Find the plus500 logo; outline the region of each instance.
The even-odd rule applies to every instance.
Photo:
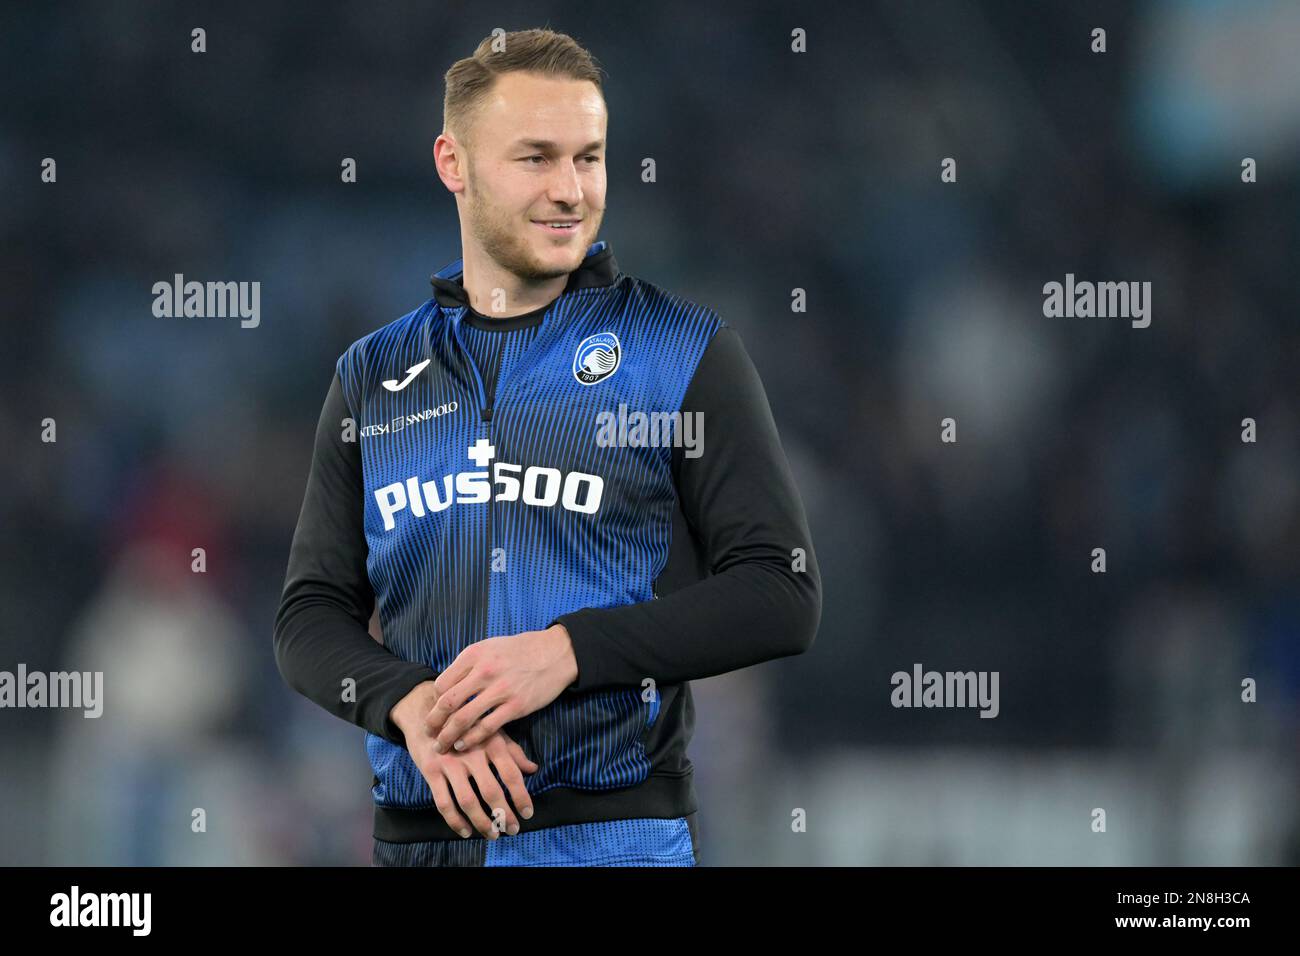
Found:
[[[567,510],[590,514],[599,510],[603,489],[603,480],[599,475],[577,472],[561,473],[558,469],[540,466],[523,469],[520,465],[496,461],[491,468],[491,481],[487,470],[444,475],[441,493],[436,480],[421,481],[416,476],[376,489],[374,493],[386,530],[394,530],[396,513],[409,509],[416,518],[445,510],[453,503],[466,504],[519,500],[531,506],[552,507],[558,503]],[[476,464],[484,465],[493,453],[491,446],[481,442],[469,451]]]

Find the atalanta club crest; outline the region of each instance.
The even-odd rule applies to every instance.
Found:
[[[573,372],[577,380],[584,385],[591,385],[609,377],[618,369],[621,361],[621,349],[619,341],[613,332],[602,332],[588,337],[579,344],[574,357]]]

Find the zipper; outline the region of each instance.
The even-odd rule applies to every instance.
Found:
[[[494,573],[494,520],[495,484],[492,480],[492,468],[488,467],[489,491],[489,507],[487,519],[487,546],[488,568],[484,599],[484,641],[490,636],[489,630],[490,624],[489,618],[492,577]],[[487,429],[486,437],[490,446],[492,442],[492,406],[482,407],[482,421],[486,423]],[[494,393],[493,402],[497,398]]]
[[[473,372],[479,398],[481,422],[486,424],[486,438],[490,446],[492,440],[492,428],[493,406],[488,404],[482,374],[473,355],[465,345],[461,337],[459,320],[453,320],[452,327],[454,336],[465,359]],[[494,515],[495,487],[491,477],[492,469],[488,467],[489,497],[489,509],[487,519],[487,556],[488,560],[483,601],[484,619],[484,632],[481,639],[486,640],[489,636],[489,621],[490,595],[493,567]],[[500,382],[498,378],[493,397],[493,404],[500,391]]]
[[[482,374],[472,353],[466,347],[460,335],[460,322],[469,311],[466,305],[459,317],[452,322],[453,334],[461,351],[473,372],[479,398],[481,422],[486,424],[486,438],[490,445],[492,440],[494,410],[506,382],[499,370],[491,405],[488,401]],[[488,575],[484,601],[484,639],[491,635],[487,634],[491,583],[494,528],[495,483],[492,479],[492,470],[489,466],[488,471],[490,492],[488,518]],[[542,322],[529,346],[514,365],[522,365],[525,358],[536,348],[538,341],[546,330],[548,320],[552,317],[557,303],[564,297],[563,292],[543,314]],[[505,345],[498,345],[502,350]]]
[[[464,345],[459,333],[460,322],[468,312],[468,306],[463,306],[461,316],[452,323],[454,336],[474,372],[480,403],[481,420],[491,423],[498,396],[502,394],[508,376],[503,377],[499,374],[496,383],[493,404],[489,405],[486,397],[482,376],[472,355]],[[536,348],[546,332],[557,308],[568,293],[561,293],[550,305],[543,314],[542,319],[532,340],[512,367],[511,371],[526,363],[525,361]]]
[[[459,320],[452,322],[453,333],[459,347],[473,372],[479,398],[479,403],[483,422],[491,422],[492,409],[487,404],[484,385],[481,373],[473,356],[465,346],[459,332]]]

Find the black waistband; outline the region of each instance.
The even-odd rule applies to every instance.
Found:
[[[651,774],[642,784],[616,790],[602,791],[556,788],[534,796],[534,816],[528,820],[520,819],[521,832],[568,824],[635,818],[682,818],[698,808],[691,772],[678,776]],[[436,808],[408,809],[375,805],[373,837],[388,842],[403,843],[462,839],[446,822]]]

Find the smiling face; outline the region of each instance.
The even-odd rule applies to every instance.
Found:
[[[474,116],[468,136],[470,143],[460,142],[459,191],[445,174],[442,178],[456,193],[467,235],[497,266],[528,282],[552,279],[576,270],[597,234],[605,210],[605,147],[607,115],[603,97],[592,82],[513,71],[500,76]]]

